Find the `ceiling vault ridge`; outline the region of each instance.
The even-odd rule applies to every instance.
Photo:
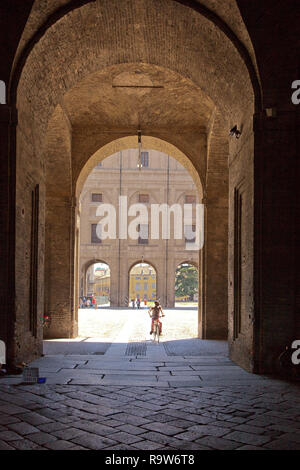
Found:
[[[204,5],[195,0],[169,0],[175,3],[185,6],[192,9],[212,22],[223,32],[232,43],[238,52],[246,66],[248,71],[254,92],[255,98],[255,110],[260,112],[262,104],[262,95],[260,81],[248,49],[226,22],[214,12]],[[90,3],[97,3],[97,0],[72,0],[56,9],[45,21],[31,37],[21,51],[20,55],[17,60],[11,76],[8,90],[9,104],[16,107],[18,84],[27,59],[34,47],[52,26],[62,18],[73,10],[78,9]]]

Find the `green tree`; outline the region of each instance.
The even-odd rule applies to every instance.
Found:
[[[198,270],[194,266],[188,265],[181,265],[176,268],[175,291],[175,297],[188,297],[188,300],[193,300],[194,294],[198,293]]]

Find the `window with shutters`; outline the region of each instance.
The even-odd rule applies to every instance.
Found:
[[[102,199],[102,194],[100,193],[92,193],[92,202],[102,202],[103,198]]]
[[[186,195],[185,198],[185,203],[188,204],[192,204],[196,203],[196,196],[194,195]]]
[[[138,243],[141,244],[148,244],[148,224],[142,224],[138,226],[138,230],[140,234],[140,235],[138,239]]]
[[[139,194],[139,203],[149,203],[149,194]]]
[[[149,167],[149,153],[147,152],[141,152],[141,161],[142,167]]]
[[[98,244],[102,242],[101,237],[101,225],[99,224],[92,224],[91,227],[91,243],[94,244]]]

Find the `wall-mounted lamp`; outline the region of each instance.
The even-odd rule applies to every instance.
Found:
[[[266,108],[265,111],[267,117],[269,118],[273,118],[277,117],[277,111],[276,107],[271,107],[273,108]]]
[[[141,155],[142,147],[141,136],[142,138],[141,130],[138,130],[138,162],[137,166],[140,171],[142,167]]]
[[[229,134],[229,136],[234,136],[238,139],[239,139],[241,135],[241,131],[239,130],[238,129],[236,124],[230,131]]]

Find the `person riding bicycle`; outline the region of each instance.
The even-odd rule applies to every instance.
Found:
[[[150,335],[152,334],[154,330],[155,323],[156,321],[159,325],[160,336],[162,333],[162,322],[158,319],[161,317],[165,316],[163,313],[162,308],[157,300],[154,303],[155,305],[149,309],[149,315],[152,320],[151,323],[151,328]]]

